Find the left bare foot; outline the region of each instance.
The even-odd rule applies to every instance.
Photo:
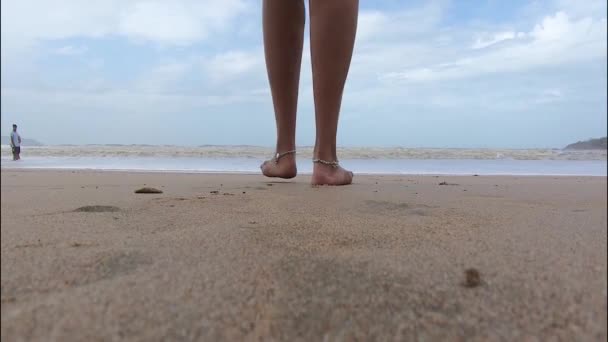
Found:
[[[354,175],[351,171],[345,169],[338,165],[334,166],[321,164],[322,163],[314,163],[313,168],[313,172],[311,180],[311,185],[333,185],[337,186],[342,185],[348,185],[352,183]]]
[[[263,174],[268,177],[281,178],[286,179],[290,179],[296,177],[297,173],[296,161],[295,157],[295,153],[290,153],[280,154],[274,158],[266,161],[262,163],[260,167]]]

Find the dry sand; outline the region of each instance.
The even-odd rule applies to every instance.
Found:
[[[607,340],[607,252],[606,177],[511,177],[357,176],[354,186],[311,188],[305,175],[294,182],[271,182],[259,176],[113,173],[3,170],[1,174],[1,341],[38,340],[42,341],[279,340],[283,341],[400,340],[547,340],[554,337],[564,341]],[[88,204],[120,208],[105,212],[73,211]],[[134,194],[134,190],[146,186],[161,189],[163,194]],[[469,271],[471,288],[466,286],[465,271],[472,268],[479,272]]]

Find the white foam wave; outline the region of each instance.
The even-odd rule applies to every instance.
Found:
[[[197,158],[244,158],[261,159],[270,157],[274,151],[270,148],[251,146],[218,146],[208,145],[200,147],[137,145],[64,145],[62,146],[23,146],[22,151],[23,155],[42,157],[152,157]],[[525,160],[607,160],[606,150],[570,151],[555,149],[478,149],[434,148],[376,148],[368,147],[366,148],[340,148],[338,152],[341,159],[361,159],[365,160],[388,159],[465,159],[495,160],[500,159]],[[312,147],[299,147],[298,156],[304,158],[312,158]],[[9,156],[11,151],[9,146],[1,145],[2,156]]]

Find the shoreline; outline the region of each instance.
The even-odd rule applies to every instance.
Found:
[[[122,173],[155,174],[175,174],[198,175],[227,175],[262,176],[260,172],[246,171],[205,171],[183,170],[148,170],[126,169],[110,169],[78,168],[40,168],[28,167],[24,168],[16,167],[6,167],[2,166],[0,170],[5,171],[17,171],[21,172],[26,171],[38,172],[53,171],[74,171],[97,172]],[[377,173],[361,172],[363,173],[355,173],[355,176],[417,176],[421,177],[430,176],[461,177],[475,177],[479,176],[492,177],[591,177],[606,178],[608,175],[576,174],[545,174],[523,173],[518,174],[502,173],[461,173],[459,174],[449,173]],[[298,176],[310,176],[312,172],[298,172]],[[269,180],[273,180],[273,178],[266,178]]]
[[[483,175],[556,176],[606,176],[608,172],[607,161],[595,160],[556,160],[470,159],[343,159],[340,164],[360,175]],[[107,171],[185,173],[212,174],[216,173],[259,174],[259,165],[264,159],[250,158],[229,158],[157,157],[97,157],[93,158],[89,157],[33,157],[16,162],[2,158],[1,168],[6,170],[17,169],[48,170],[99,170]],[[309,175],[313,172],[310,160],[298,158],[298,174]]]

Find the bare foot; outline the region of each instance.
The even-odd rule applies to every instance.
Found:
[[[263,174],[268,177],[273,177],[277,178],[289,179],[294,178],[297,174],[297,170],[295,156],[294,154],[288,154],[290,155],[285,155],[279,158],[278,163],[273,159],[264,161],[260,167]]]
[[[312,180],[311,181],[312,185],[347,185],[352,183],[354,175],[352,172],[345,169],[339,166],[335,167],[329,165],[325,165],[317,163],[314,163],[313,168]]]

